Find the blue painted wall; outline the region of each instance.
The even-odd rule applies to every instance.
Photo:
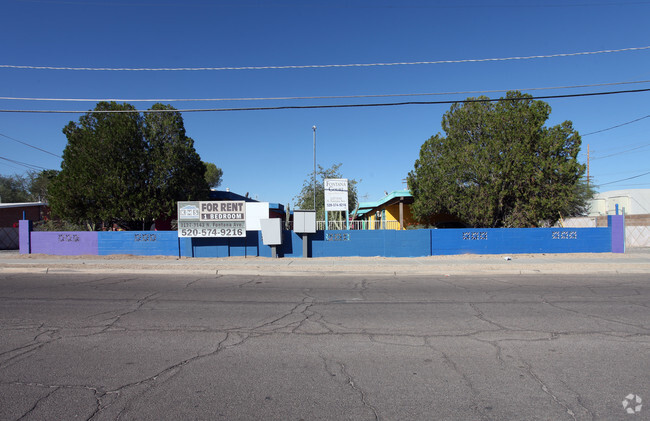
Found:
[[[396,231],[388,230],[320,231],[309,236],[309,248],[311,257],[366,256],[405,257],[458,254],[573,253],[584,252],[624,252],[624,222],[621,216],[613,216],[607,228],[539,228],[517,229],[452,229]],[[20,239],[21,253],[37,252],[57,254],[56,250],[64,251],[68,254],[100,254],[164,255],[189,257],[272,256],[271,246],[264,246],[260,232],[247,232],[246,238],[178,238],[176,231],[144,231],[64,233],[38,233],[29,231],[29,224],[21,222]],[[291,231],[284,231],[283,245],[278,248],[279,257],[303,257],[302,237]],[[84,236],[97,236],[96,249],[82,246]],[[63,250],[62,242],[71,246]]]
[[[257,232],[253,231],[249,231],[244,238],[183,238],[186,242],[185,248],[181,251],[183,256],[192,257],[207,257],[256,256],[260,255],[260,249],[261,239]]]
[[[463,254],[468,253],[474,254],[535,253],[550,253],[611,252],[611,228],[512,228],[510,229],[447,229],[431,230],[432,236],[431,255]]]
[[[143,255],[167,255],[178,256],[179,250],[179,239],[176,231],[120,231],[114,232],[110,231],[106,232],[101,231],[96,233],[98,236],[98,255],[122,254]]]
[[[389,230],[352,230],[350,231],[321,231],[311,236],[312,246],[312,257],[360,256],[411,257],[430,255],[431,247],[431,230],[409,230],[405,231]]]

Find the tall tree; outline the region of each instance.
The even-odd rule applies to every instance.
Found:
[[[169,215],[175,210],[175,200],[189,200],[201,198],[208,188],[204,180],[205,168],[194,148],[192,139],[186,136],[182,118],[172,107],[156,104],[144,118],[131,105],[112,102],[99,102],[94,110],[81,117],[77,123],[71,121],[63,130],[69,141],[63,153],[62,169],[50,186],[49,199],[53,214],[74,223],[117,223],[135,228],[145,225],[158,217]]]
[[[439,133],[427,140],[421,147],[420,154],[407,178],[409,188],[415,199],[412,210],[415,217],[426,224],[433,215],[442,213],[453,214],[472,226],[481,227],[531,227],[554,222],[560,217],[580,213],[588,200],[588,191],[581,194],[580,183],[586,167],[577,161],[582,139],[569,120],[549,128],[544,126],[551,112],[550,106],[542,101],[533,100],[531,96],[512,91],[498,102],[488,102],[486,97],[462,104],[455,103],[443,117],[442,125],[445,135]]]
[[[146,113],[144,119],[144,135],[147,146],[148,160],[149,213],[144,217],[151,219],[171,216],[175,211],[177,202],[183,200],[197,200],[205,198],[209,188],[205,178],[206,168],[195,149],[193,139],[187,136],[181,114],[170,105],[154,104],[150,110],[159,111]]]
[[[210,188],[216,188],[222,183],[223,170],[215,165],[214,163],[207,162],[203,162],[206,168],[205,179],[207,183]]]
[[[93,111],[108,111],[112,113],[90,112],[80,117],[79,123],[71,122],[62,130],[69,141],[63,153],[62,169],[50,187],[50,205],[54,214],[75,223],[125,222],[140,220],[143,216],[144,210],[142,205],[146,197],[146,149],[142,133],[142,118],[132,105],[112,102],[99,102]]]
[[[339,170],[342,163],[332,165],[329,169],[324,169],[322,166],[318,165],[316,176],[316,204],[317,220],[325,220],[324,184],[324,180],[332,178],[344,178]],[[304,181],[302,189],[299,195],[294,198],[296,208],[310,210],[314,208],[314,175],[313,173]],[[352,179],[348,179],[348,211],[351,212],[355,209],[357,202],[357,185],[359,181]]]

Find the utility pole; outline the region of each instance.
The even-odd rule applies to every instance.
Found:
[[[590,183],[590,146],[588,143],[587,148],[587,184],[589,187]]]
[[[316,127],[315,125],[312,127],[313,131],[313,162],[314,160],[313,169],[313,207],[315,212],[316,210]]]

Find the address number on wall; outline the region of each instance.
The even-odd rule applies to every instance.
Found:
[[[325,235],[325,240],[328,241],[350,241],[350,234],[329,234],[329,233]]]
[[[462,237],[463,240],[487,240],[488,238],[488,233],[484,231],[485,232],[463,232]]]
[[[576,240],[577,238],[577,231],[554,231],[552,234],[552,239],[557,240]]]
[[[156,241],[156,235],[154,234],[135,234],[135,236],[134,240],[137,241]]]

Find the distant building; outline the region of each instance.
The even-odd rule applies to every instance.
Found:
[[[0,227],[13,227],[18,225],[18,221],[22,219],[27,219],[33,221],[39,221],[49,217],[49,208],[47,202],[27,202],[25,203],[0,203]]]
[[[620,214],[631,215],[650,215],[650,189],[629,189],[627,190],[617,190],[598,193],[591,201],[589,209],[589,216],[600,216]]]
[[[211,190],[209,194],[209,199],[217,201],[235,201],[254,202],[256,203],[260,201],[248,197],[248,193],[243,196],[239,194],[232,192],[228,189],[224,191],[220,190]],[[277,203],[269,203],[269,218],[280,218],[284,219],[286,217],[284,205]]]
[[[626,237],[626,247],[650,247],[650,189],[629,189],[627,190],[616,190],[599,193],[591,200],[588,218],[582,218],[584,220],[593,219],[594,223],[586,226],[607,226],[607,215],[621,214],[625,215]]]

